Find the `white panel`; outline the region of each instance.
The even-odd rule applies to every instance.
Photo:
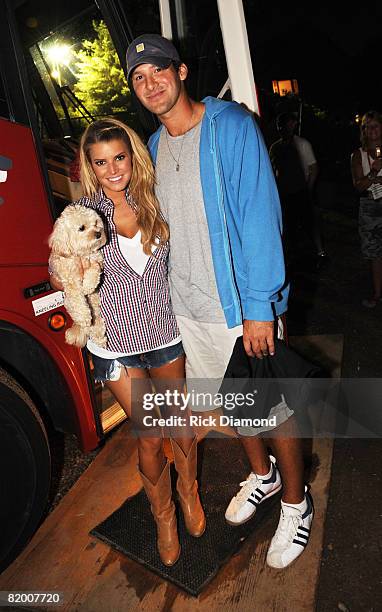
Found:
[[[259,114],[259,108],[256,91],[248,42],[248,39],[242,0],[217,0],[219,13],[229,77],[231,86],[232,99],[243,104],[249,109]]]
[[[170,11],[169,0],[159,0],[160,17],[161,21],[161,27],[162,35],[172,41],[172,37],[171,16]]]

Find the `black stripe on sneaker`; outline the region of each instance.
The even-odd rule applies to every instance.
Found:
[[[302,516],[302,519],[304,519],[308,517],[313,511],[313,506],[309,495],[307,494],[305,494],[305,498],[307,503],[307,507],[306,510]]]
[[[265,496],[266,495],[265,492],[261,491],[260,489],[256,489],[252,494],[253,496],[256,495],[260,495],[261,497],[261,498]]]
[[[305,541],[308,541],[309,537],[309,534],[301,533],[302,532],[297,532],[295,537],[297,537]]]
[[[299,530],[302,530],[308,533],[308,534],[310,533],[310,529],[307,528],[301,525],[301,526],[298,527]]]
[[[275,482],[276,480],[276,470],[272,463],[272,473],[269,479],[266,480],[262,479],[263,484],[270,484]]]
[[[249,497],[247,500],[248,502],[252,504],[256,507],[257,507],[259,502],[254,500]]]
[[[305,542],[300,541],[296,539],[295,540],[294,538],[293,543],[303,546],[301,547],[306,547],[307,543],[307,541]]]
[[[263,498],[261,496],[257,495],[255,495],[254,498],[254,499],[259,505],[263,500]]]

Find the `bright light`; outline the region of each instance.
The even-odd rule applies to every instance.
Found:
[[[47,55],[50,61],[54,64],[62,64],[67,65],[70,61],[71,57],[71,50],[69,45],[65,44],[55,44],[50,47],[47,51]]]

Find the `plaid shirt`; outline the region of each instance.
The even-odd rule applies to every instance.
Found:
[[[113,219],[114,204],[101,191],[92,199],[83,197],[75,203],[94,208],[103,219],[108,236],[108,242],[102,249],[104,261],[104,272],[100,290],[101,313],[106,325],[107,335],[107,349],[128,354],[147,352],[167,344],[180,335],[171,305],[167,273],[167,264],[169,249],[168,243],[158,247],[148,261],[142,276],[130,267],[120,251],[116,229]],[[127,203],[134,208],[136,207],[127,194]]]

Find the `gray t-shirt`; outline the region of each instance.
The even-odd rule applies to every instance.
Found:
[[[199,150],[201,123],[200,122],[184,135],[175,137],[169,135],[165,127],[161,130],[156,165],[156,193],[163,213],[169,225],[170,239],[169,278],[172,302],[175,314],[187,317],[196,321],[214,323],[224,323],[225,319],[218,294],[213,266],[209,234],[204,205],[200,175]],[[179,165],[179,171],[175,168]]]

